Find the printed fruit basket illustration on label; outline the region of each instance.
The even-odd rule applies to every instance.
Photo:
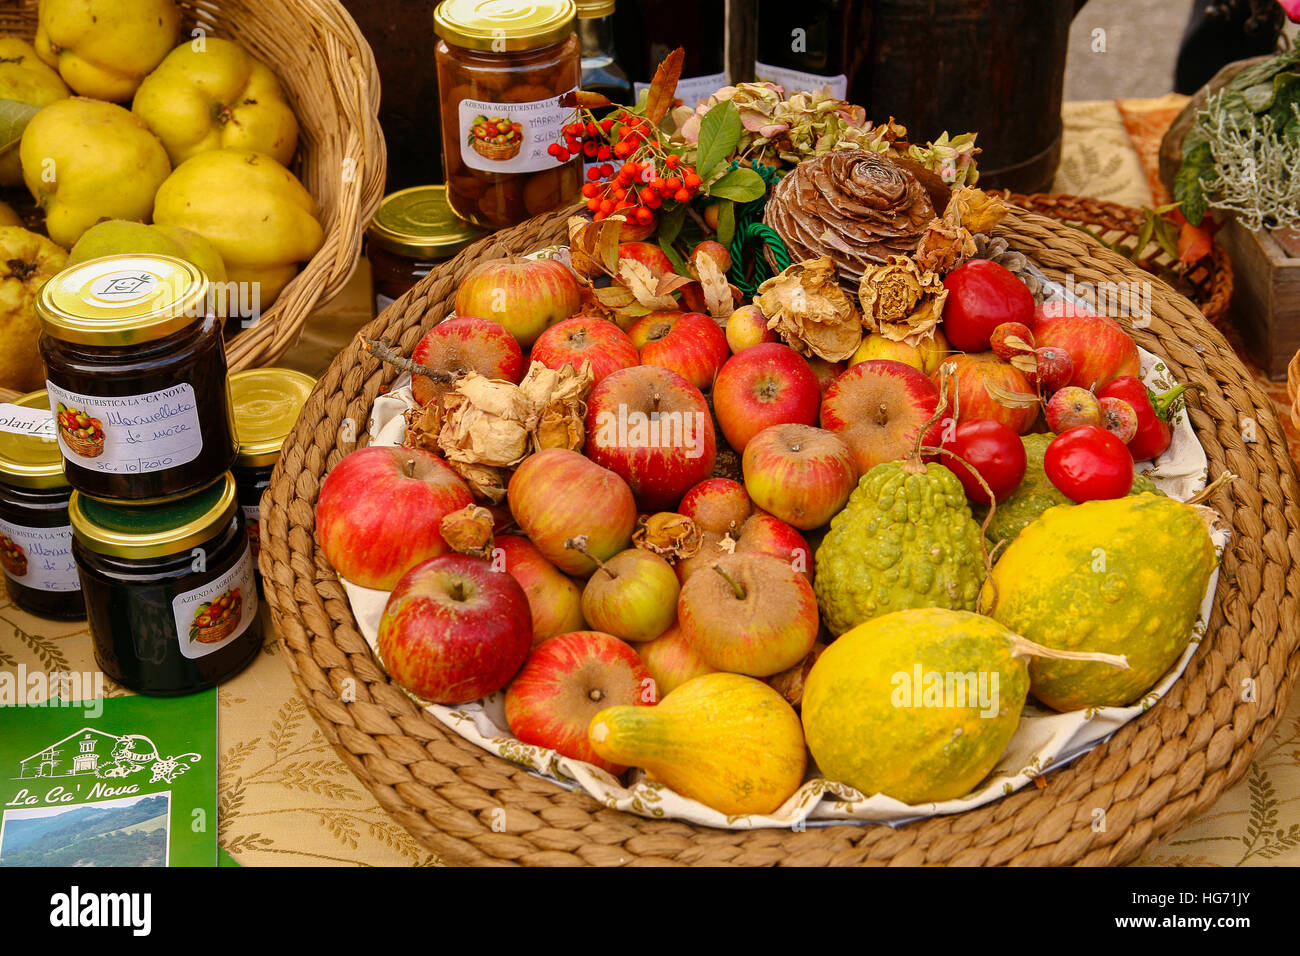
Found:
[[[478,153],[488,159],[498,161],[508,161],[519,154],[523,139],[523,129],[521,123],[513,122],[507,117],[479,115],[475,117],[468,139],[468,144]]]
[[[208,644],[220,642],[230,635],[239,624],[242,610],[242,600],[241,589],[237,587],[231,590],[224,592],[212,601],[200,605],[193,620],[190,631],[191,641]]]
[[[22,547],[6,535],[0,533],[0,566],[13,577],[22,578],[28,573],[28,559]]]
[[[60,434],[66,445],[77,454],[85,458],[96,458],[104,452],[104,434],[102,422],[84,412],[67,406],[60,402],[57,406],[57,417]]]

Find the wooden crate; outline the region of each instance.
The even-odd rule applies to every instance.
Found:
[[[1300,349],[1300,258],[1291,257],[1267,231],[1249,231],[1233,218],[1216,237],[1229,252],[1233,266],[1235,283],[1229,313],[1229,322],[1239,331],[1242,341],[1254,359],[1271,379],[1286,379],[1288,365]]]

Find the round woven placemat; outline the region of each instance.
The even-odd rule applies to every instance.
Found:
[[[363,439],[371,403],[397,376],[353,343],[337,356],[308,400],[264,497],[261,565],[267,597],[293,678],[324,734],[388,812],[446,863],[549,865],[689,864],[1118,864],[1135,860],[1146,847],[1205,810],[1240,777],[1285,709],[1300,660],[1300,519],[1295,472],[1272,407],[1224,340],[1191,303],[1156,281],[1150,326],[1132,330],[1138,343],[1164,357],[1176,379],[1200,383],[1188,406],[1214,476],[1229,470],[1239,478],[1210,500],[1232,528],[1207,635],[1181,679],[1157,705],[1084,756],[1033,786],[976,810],[893,827],[845,825],[787,830],[723,831],[611,811],[584,793],[566,790],[474,746],[422,712],[381,670],[357,627],[338,578],[315,545],[313,511],[323,474]],[[479,262],[566,241],[565,214],[537,218],[471,246],[400,299],[364,330],[409,352],[423,332],[450,311],[458,283]],[[1017,208],[998,230],[1058,281],[1070,270],[1078,282],[1143,280],[1148,274],[1071,227]]]

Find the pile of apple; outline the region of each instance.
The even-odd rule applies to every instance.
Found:
[[[699,290],[676,281],[674,294],[686,309],[651,311],[623,322],[584,313],[589,289],[560,260],[511,258],[482,264],[458,287],[455,316],[434,326],[416,346],[411,359],[433,370],[519,382],[532,361],[557,369],[590,361],[594,374],[582,451],[552,448],[531,454],[513,471],[504,503],[476,501],[468,485],[438,455],[407,447],[367,447],[345,456],[326,477],[317,504],[317,536],[326,559],[350,583],[389,592],[377,643],[387,673],[418,698],[447,706],[470,702],[504,689],[508,725],[517,738],[619,773],[587,741],[591,717],[613,704],[650,705],[692,677],[723,670],[773,682],[805,665],[820,635],[812,545],[868,470],[911,453],[923,425],[935,417],[945,376],[956,415],[933,425],[922,444],[953,448],[984,481],[955,466],[973,501],[1014,489],[1025,469],[1019,436],[1045,421],[1065,441],[1090,429],[1119,446],[1131,482],[1134,459],[1115,430],[1132,416],[1095,387],[1137,374],[1137,347],[1113,320],[1092,315],[1046,315],[1015,275],[988,261],[974,261],[950,273],[943,331],[918,348],[869,336],[849,364],[807,358],[779,340],[755,305],[742,305],[721,322],[696,308]],[[487,506],[496,524],[489,557],[453,553],[440,531],[443,519],[472,505]],[[1061,455],[1075,498],[1113,496],[1106,470],[1077,452]],[[670,279],[674,266],[657,245],[624,241],[618,253]],[[415,374],[411,392],[420,405],[439,401],[452,386]],[[741,480],[714,475],[722,442],[741,455]],[[704,242],[694,252],[729,268],[725,248]]]

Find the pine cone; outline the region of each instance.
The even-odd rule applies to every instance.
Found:
[[[1008,242],[1004,237],[993,238],[980,232],[974,236],[976,251],[969,259],[987,259],[1000,265],[1012,272],[1027,286],[1033,295],[1036,304],[1043,304],[1047,294],[1041,273],[1024,254],[1010,250]]]
[[[814,157],[799,164],[775,186],[766,205],[764,221],[782,237],[796,262],[830,255],[845,290],[855,294],[864,266],[883,263],[888,255],[910,255],[936,213],[924,188],[912,174],[886,155],[857,149],[845,149]]]

